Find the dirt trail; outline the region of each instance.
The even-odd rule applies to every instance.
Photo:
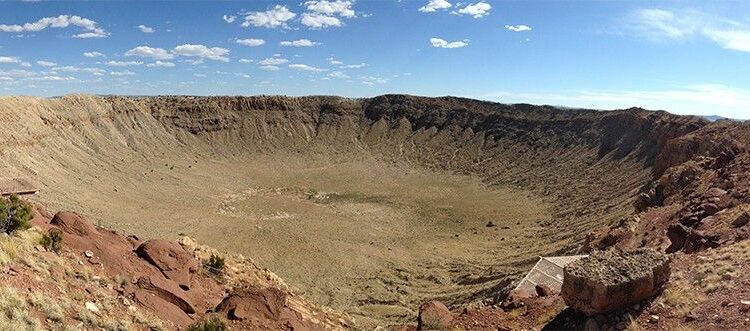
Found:
[[[666,140],[702,127],[702,120],[634,109],[615,112],[574,111],[524,105],[504,105],[464,99],[387,96],[358,100],[329,97],[288,98],[284,97],[213,98],[183,97],[128,98],[73,95],[57,99],[0,97],[0,118],[13,129],[0,132],[0,167],[7,176],[28,176],[43,188],[37,199],[52,209],[77,210],[105,225],[149,237],[173,237],[182,232],[214,247],[253,257],[317,303],[352,313],[362,327],[410,321],[424,298],[439,298],[455,306],[497,297],[538,256],[575,251],[591,228],[631,213],[633,197],[652,174],[652,168]]]

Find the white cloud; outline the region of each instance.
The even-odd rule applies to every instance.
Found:
[[[124,71],[120,72],[110,72],[109,74],[113,76],[131,76],[135,75],[135,73],[131,71]]]
[[[328,58],[330,64],[335,65],[342,65],[343,63],[342,61],[336,60],[333,58]]]
[[[253,63],[254,61],[250,59],[248,59],[242,58],[237,61],[240,63]]]
[[[331,26],[339,27],[343,24],[339,18],[331,16],[324,15],[316,13],[303,13],[301,21],[302,24],[311,28],[323,28]]]
[[[106,57],[105,55],[99,52],[93,51],[89,51],[91,52],[86,52],[82,54],[86,57],[92,58],[101,57]]]
[[[140,57],[151,58],[161,60],[166,60],[173,59],[175,56],[168,51],[164,49],[160,48],[154,48],[147,46],[139,46],[125,52],[124,56],[129,57]]]
[[[269,65],[274,66],[284,64],[290,62],[286,59],[282,58],[267,58],[258,62],[259,65]]]
[[[432,12],[439,10],[447,9],[452,7],[451,3],[445,0],[430,0],[427,4],[422,7],[421,6],[418,10],[421,12],[429,13]]]
[[[348,1],[336,0],[330,1],[324,0],[316,1],[308,1],[304,3],[308,11],[316,13],[330,16],[337,15],[344,17],[351,18],[355,17],[355,11],[352,9],[353,1]]]
[[[489,15],[489,11],[492,9],[491,5],[483,1],[481,1],[476,3],[468,5],[465,7],[458,10],[457,13],[463,15],[469,15],[475,18],[480,18],[484,16]]]
[[[21,62],[20,58],[14,57],[1,56],[0,59],[0,64],[20,64]]]
[[[226,23],[232,23],[236,20],[236,16],[232,15],[223,15],[222,18]]]
[[[260,66],[259,69],[266,71],[277,71],[281,69],[277,66],[271,65],[263,65],[265,66]]]
[[[344,73],[340,71],[334,71],[328,74],[327,73],[327,77],[334,78],[342,79],[346,79],[350,78],[349,76]]]
[[[304,64],[291,64],[287,66],[289,67],[289,68],[301,71],[319,72],[323,72],[328,70],[327,69],[319,68],[311,66]]]
[[[373,86],[376,84],[385,84],[391,79],[379,77],[373,76],[364,76],[359,78],[362,85]]]
[[[724,48],[739,51],[750,52],[750,29],[743,31],[728,30],[724,29],[706,28],[703,32],[708,38],[724,47]]]
[[[0,32],[9,32],[13,33],[28,32],[36,32],[41,31],[47,28],[66,28],[70,26],[76,26],[84,29],[84,33],[73,35],[74,38],[103,38],[109,36],[109,33],[97,26],[96,22],[92,20],[78,16],[62,15],[55,17],[44,17],[35,22],[20,24],[13,24],[9,25],[5,24],[0,24]]]
[[[189,57],[197,57],[201,59],[206,59],[227,62],[230,60],[227,56],[229,54],[229,50],[224,48],[216,47],[212,47],[210,48],[204,45],[185,44],[175,47],[172,52],[177,55]]]
[[[626,20],[626,28],[652,41],[681,40],[693,37],[704,37],[727,49],[745,52],[750,52],[750,22],[733,20],[728,18],[712,16],[694,10],[672,11],[660,9],[641,9],[631,13]]]
[[[358,64],[351,64],[342,66],[342,68],[351,69],[358,69],[363,68],[368,66],[368,64],[366,63],[362,63]]]
[[[699,84],[660,90],[632,90],[628,91],[594,90],[564,91],[560,93],[530,93],[494,92],[489,94],[471,97],[486,99],[499,99],[510,103],[522,102],[526,103],[560,105],[598,109],[622,109],[636,106],[651,109],[660,109],[681,114],[719,115],[731,118],[748,119],[750,115],[747,110],[750,109],[750,90],[736,89],[724,85],[710,84]]]
[[[290,41],[281,41],[280,44],[282,46],[306,47],[310,47],[315,46],[320,44],[321,43],[310,41],[312,40],[306,39],[298,39],[300,40]]]
[[[36,62],[38,65],[46,67],[52,67],[56,66],[56,63],[48,61],[41,60]]]
[[[449,42],[443,39],[439,38],[430,38],[430,42],[434,47],[441,48],[459,48],[463,47],[468,46],[468,43],[464,41],[457,41]]]
[[[505,25],[505,29],[515,32],[522,32],[531,31],[532,29],[530,26],[521,24],[522,25]]]
[[[303,3],[307,10],[304,14],[303,12],[300,23],[310,28],[317,29],[329,27],[336,27],[344,25],[341,18],[355,18],[356,14],[353,8],[352,8],[354,1],[340,0],[314,0],[312,1],[307,1]]]
[[[77,78],[73,77],[66,77],[51,75],[46,75],[48,76],[33,77],[28,79],[28,80],[33,81],[74,81],[78,80]]]
[[[139,66],[143,64],[145,62],[137,61],[110,61],[106,63],[106,65],[111,66],[118,67],[135,66]]]
[[[152,28],[144,25],[140,25],[137,27],[141,32],[146,33],[153,33],[156,31]]]
[[[173,67],[177,66],[172,62],[156,61],[154,63],[150,63],[146,65],[149,67]]]
[[[54,67],[53,66],[52,71],[57,72],[83,72],[92,74],[97,75],[101,75],[105,73],[106,73],[106,71],[100,68],[92,67],[84,67],[66,66],[62,66],[60,67]]]
[[[260,46],[266,43],[265,40],[261,39],[250,38],[248,39],[238,39],[234,41],[238,44],[239,44],[251,47],[255,47]]]
[[[296,14],[290,11],[286,6],[276,5],[274,8],[261,12],[252,12],[244,17],[244,21],[241,25],[245,27],[253,26],[258,27],[274,28],[281,27],[288,27],[287,22],[297,16]]]

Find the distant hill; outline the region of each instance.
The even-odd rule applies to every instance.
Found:
[[[709,121],[714,122],[722,120],[736,121],[739,122],[744,121],[739,119],[734,119],[720,116],[716,115],[707,115],[703,116],[699,116]]]

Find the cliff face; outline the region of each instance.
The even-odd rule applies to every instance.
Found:
[[[704,153],[718,153],[729,145],[720,125],[699,119],[637,109],[602,112],[520,104],[508,105],[452,97],[430,98],[391,94],[362,100],[320,96],[294,98],[273,96],[245,97],[101,97],[73,95],[55,99],[0,97],[0,118],[8,127],[0,132],[0,167],[7,176],[31,177],[43,189],[37,199],[52,209],[77,210],[104,224],[149,237],[186,232],[197,235],[202,242],[231,251],[226,241],[200,237],[201,232],[246,240],[262,240],[265,229],[258,228],[256,235],[243,232],[241,218],[226,227],[212,219],[234,214],[225,204],[260,194],[241,186],[257,183],[259,175],[242,166],[257,159],[279,159],[276,174],[284,172],[287,160],[318,162],[326,167],[358,159],[365,164],[379,162],[465,175],[478,179],[491,188],[508,188],[528,192],[551,206],[549,217],[542,217],[507,238],[491,239],[498,250],[514,251],[500,262],[495,259],[425,263],[424,276],[394,268],[384,271],[395,277],[378,283],[380,287],[395,284],[401,294],[358,298],[354,301],[320,300],[337,308],[361,305],[402,307],[384,312],[379,318],[402,320],[414,311],[423,298],[440,295],[452,305],[497,299],[537,256],[576,252],[592,228],[631,216],[636,197],[670,169]],[[321,294],[309,287],[304,289],[313,296],[357,297],[347,292],[333,294],[339,286],[321,283]],[[438,269],[446,272],[444,280],[421,280]],[[522,245],[533,238],[544,238],[544,244]],[[366,316],[374,312],[354,310],[355,314]],[[269,189],[267,195],[288,193]],[[208,214],[187,212],[210,209]],[[370,197],[356,203],[373,203]],[[525,199],[518,194],[509,201]]]

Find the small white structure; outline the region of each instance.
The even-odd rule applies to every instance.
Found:
[[[32,194],[36,194],[38,190],[30,181],[24,178],[2,178],[0,181],[0,195],[7,196],[12,194],[25,195]]]
[[[572,256],[540,257],[539,260],[524,278],[519,282],[514,291],[525,296],[537,296],[536,285],[544,285],[553,291],[560,292],[562,286],[564,274],[562,269],[568,264],[589,255],[576,255]]]

